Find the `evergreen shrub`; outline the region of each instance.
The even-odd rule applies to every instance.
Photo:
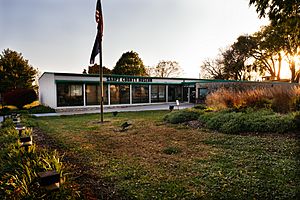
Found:
[[[28,110],[30,114],[46,113],[55,113],[55,109],[51,108],[52,107],[42,105],[38,105],[38,106],[33,107]]]
[[[190,121],[199,119],[197,118],[200,116],[198,115],[202,112],[191,109],[183,109],[185,110],[175,111],[174,111],[168,114],[164,117],[164,121],[165,121],[172,124],[176,124]]]
[[[268,110],[261,110],[257,111],[253,110],[248,110],[245,112],[215,112],[217,113],[207,115],[207,113],[199,116],[199,120],[206,125],[207,128],[228,134],[249,133],[247,132],[258,133],[285,133],[296,130],[296,126],[295,121],[292,114],[284,115],[278,114],[272,111]]]
[[[298,131],[299,129],[300,131],[300,112],[296,112],[293,120],[296,127]]]
[[[206,105],[204,104],[198,104],[193,107],[195,109],[203,110],[207,109]]]
[[[5,93],[4,96],[4,101],[7,105],[11,105],[15,106],[19,109],[22,109],[24,106],[33,102],[37,99],[37,95],[35,91],[32,89],[16,89],[16,90],[9,92]]]

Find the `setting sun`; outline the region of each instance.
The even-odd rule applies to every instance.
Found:
[[[290,79],[291,77],[291,72],[289,67],[289,63],[285,60],[283,60],[281,69],[280,74],[280,78],[283,79]]]
[[[291,79],[291,74],[290,65],[287,59],[283,59],[282,62],[282,64],[280,74],[280,78],[283,79]],[[295,67],[296,73],[299,69],[300,71],[300,59],[298,55],[297,55],[290,57],[294,60],[295,64]]]

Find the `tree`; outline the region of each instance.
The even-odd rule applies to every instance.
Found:
[[[100,73],[100,69],[99,65],[95,64],[93,66],[89,66],[88,69],[88,74],[98,74]],[[103,74],[112,74],[112,70],[104,66],[103,67]]]
[[[251,53],[252,49],[256,46],[255,42],[250,36],[244,35],[246,36],[241,36],[237,38],[237,41],[228,48],[222,53],[223,58],[222,62],[224,66],[224,72],[229,79],[238,80],[251,80],[252,78],[252,72],[256,72],[257,68],[253,65],[251,63],[249,60],[251,57]]]
[[[141,76],[145,76],[146,74],[146,70],[142,60],[136,52],[131,51],[129,52],[123,53],[121,57],[116,64],[116,65],[112,71],[113,74],[128,75]]]
[[[5,49],[0,56],[0,93],[4,94],[6,92],[12,91],[18,89],[33,88],[33,83],[35,79],[35,76],[37,72],[30,64],[29,66],[28,60],[24,59],[21,53],[16,52],[9,49]]]
[[[278,80],[280,80],[280,74],[282,63],[282,44],[284,43],[283,39],[282,34],[277,31],[272,24],[264,27],[259,31],[253,34],[252,38],[256,42],[256,46],[252,49],[251,54],[251,56],[255,59],[254,64],[262,73],[268,72],[270,75]]]
[[[300,1],[298,0],[250,0],[249,5],[254,5],[256,8],[257,13],[258,13],[260,18],[268,16],[268,17],[271,21],[273,25],[274,24],[280,23],[288,19],[295,18],[299,18],[300,12]]]
[[[280,80],[280,74],[282,62],[283,58],[288,61],[291,72],[291,82],[299,82],[299,77],[300,69],[297,69],[295,59],[298,56],[300,56],[300,42],[299,38],[295,37],[295,29],[294,29],[291,21],[287,20],[286,22],[275,25],[270,24],[270,25],[264,27],[252,36],[256,39],[258,46],[253,50],[252,55],[255,59],[255,64],[263,71],[267,72],[278,80]]]
[[[200,67],[201,69],[201,78],[205,78],[220,79],[224,80],[228,79],[228,78],[224,71],[224,67],[222,61],[221,55],[219,55],[219,57],[215,59],[208,59],[210,58],[205,59]]]
[[[157,66],[153,68],[152,72],[154,76],[159,77],[179,77],[182,73],[183,71],[178,62],[174,61],[160,61],[157,65]]]
[[[300,55],[300,19],[299,17],[298,21],[291,19],[284,22],[276,26],[277,30],[281,32],[284,39],[283,38],[282,48],[288,61],[290,70],[291,72],[291,82],[294,82],[299,83],[300,75],[300,67],[299,65],[297,70],[296,61],[297,56],[299,59]],[[297,64],[300,65],[300,63]]]
[[[247,35],[242,36],[238,37],[236,42],[230,46],[225,49],[221,50],[219,54],[216,59],[210,60],[212,59],[207,59],[202,63],[201,68],[203,73],[208,77],[216,79],[222,79],[229,80],[227,79],[236,80],[249,80],[253,79],[253,75],[257,75],[258,68],[251,62],[252,57],[251,53],[253,49],[257,47],[256,41],[252,37]]]
[[[300,69],[296,69],[295,57],[300,56],[300,37],[299,39],[300,33],[300,1],[298,0],[250,0],[249,4],[255,6],[260,18],[267,16],[270,20],[273,27],[278,30],[279,28],[282,38],[284,38],[283,49],[289,62],[291,73],[291,82],[299,82],[300,76]]]

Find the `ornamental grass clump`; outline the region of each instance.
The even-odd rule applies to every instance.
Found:
[[[250,89],[242,91],[235,91],[223,88],[220,89],[215,92],[208,95],[206,101],[207,106],[211,107],[217,110],[227,109],[229,108],[233,109],[238,110],[249,108],[264,109],[271,109],[279,113],[286,113],[300,109],[300,86],[282,85],[274,85],[273,87],[265,88]]]

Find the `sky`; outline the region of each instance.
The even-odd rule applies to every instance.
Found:
[[[266,19],[259,19],[254,7],[249,7],[249,0],[102,0],[104,22],[103,51],[103,65],[112,69],[123,53],[131,50],[137,52],[146,66],[155,66],[162,60],[168,60],[177,61],[185,73],[181,77],[192,78],[199,78],[200,66],[205,59],[216,57],[220,48],[225,48],[234,43],[239,35],[251,34],[259,30],[261,26],[269,24]],[[79,73],[88,68],[90,56],[96,34],[95,10],[96,0],[0,0],[0,52],[7,48],[21,53],[30,64],[41,72],[60,72]]]

